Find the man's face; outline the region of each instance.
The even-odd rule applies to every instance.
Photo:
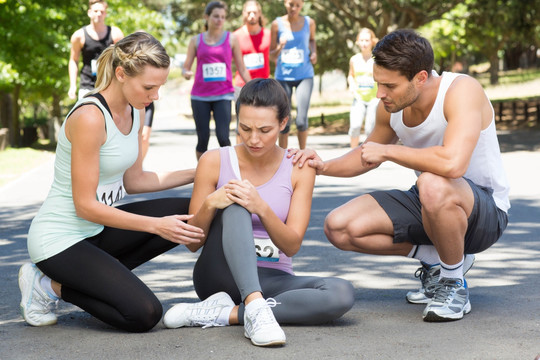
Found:
[[[413,104],[419,96],[419,93],[415,85],[414,78],[410,81],[398,71],[393,71],[377,65],[375,64],[373,68],[373,77],[378,87],[377,92],[377,96],[383,104],[386,111],[392,113],[396,113]]]
[[[243,14],[246,23],[251,25],[255,25],[259,23],[259,20],[261,15],[258,8],[256,4],[250,4],[248,5],[247,5],[244,11],[244,16]]]
[[[103,3],[99,2],[94,4],[93,4],[88,11],[88,15],[92,22],[96,23],[100,23],[104,22],[107,14],[107,6]]]

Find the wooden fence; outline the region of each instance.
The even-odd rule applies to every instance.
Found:
[[[523,99],[501,100],[493,100],[492,102],[495,112],[497,128],[502,129],[531,128],[540,128],[540,95],[539,97],[535,97]]]

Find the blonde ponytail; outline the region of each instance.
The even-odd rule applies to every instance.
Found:
[[[133,77],[143,72],[145,66],[149,65],[158,68],[168,68],[170,64],[170,58],[161,43],[151,35],[142,31],[138,31],[127,36],[115,44],[111,45],[102,52],[97,62],[97,78],[94,90],[88,94],[93,94],[102,91],[110,85],[115,75],[115,69],[119,66],[123,68],[124,72],[127,76]]]

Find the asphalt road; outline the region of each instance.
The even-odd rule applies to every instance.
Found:
[[[18,267],[29,259],[26,249],[26,235],[30,222],[46,195],[52,179],[52,162],[47,163],[0,188],[0,359],[220,359],[422,359],[534,359],[540,352],[540,186],[540,131],[522,131],[499,134],[504,162],[512,186],[511,197],[510,223],[504,235],[493,247],[477,255],[476,263],[467,276],[473,311],[461,321],[446,323],[426,323],[422,321],[422,306],[407,304],[404,294],[420,285],[413,275],[419,263],[407,258],[374,256],[340,251],[329,244],[322,230],[323,221],[328,212],[359,194],[376,189],[407,188],[415,181],[413,172],[388,162],[371,173],[352,179],[317,177],[310,223],[302,248],[294,261],[296,273],[339,276],[351,281],[356,288],[354,308],[339,319],[323,326],[284,326],[288,341],[285,347],[268,349],[255,347],[244,337],[242,327],[165,329],[161,323],[148,333],[130,334],[117,331],[67,303],[59,303],[57,325],[39,328],[26,325],[19,314],[20,294],[17,283]],[[144,164],[147,169],[167,170],[196,166],[194,123],[181,115],[188,113],[189,105],[184,92],[177,90],[158,102],[150,150]],[[140,267],[136,272],[156,293],[166,310],[178,302],[196,301],[191,276],[196,256],[183,248],[177,248]],[[308,146],[317,149],[325,160],[347,152],[347,135],[319,135],[308,137]],[[130,196],[130,201],[154,197],[190,195],[189,186],[157,194]],[[296,139],[291,137],[290,146],[297,145]],[[212,135],[211,148],[218,144]]]

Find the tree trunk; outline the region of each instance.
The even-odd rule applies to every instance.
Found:
[[[12,147],[19,147],[20,143],[20,122],[19,120],[20,116],[19,95],[20,97],[21,84],[16,84],[13,91],[12,102],[12,106],[13,110],[10,129],[10,143]]]
[[[11,98],[11,94],[3,92],[0,92],[0,128],[9,128],[11,122],[12,116],[13,106]]]
[[[490,85],[494,85],[498,84],[499,76],[499,59],[496,52],[494,54],[490,56]]]
[[[57,93],[53,93],[52,106],[52,110],[51,117],[49,121],[49,132],[48,130],[49,139],[54,142],[57,142],[58,138],[57,135],[61,125],[61,108],[60,103],[61,97]]]

